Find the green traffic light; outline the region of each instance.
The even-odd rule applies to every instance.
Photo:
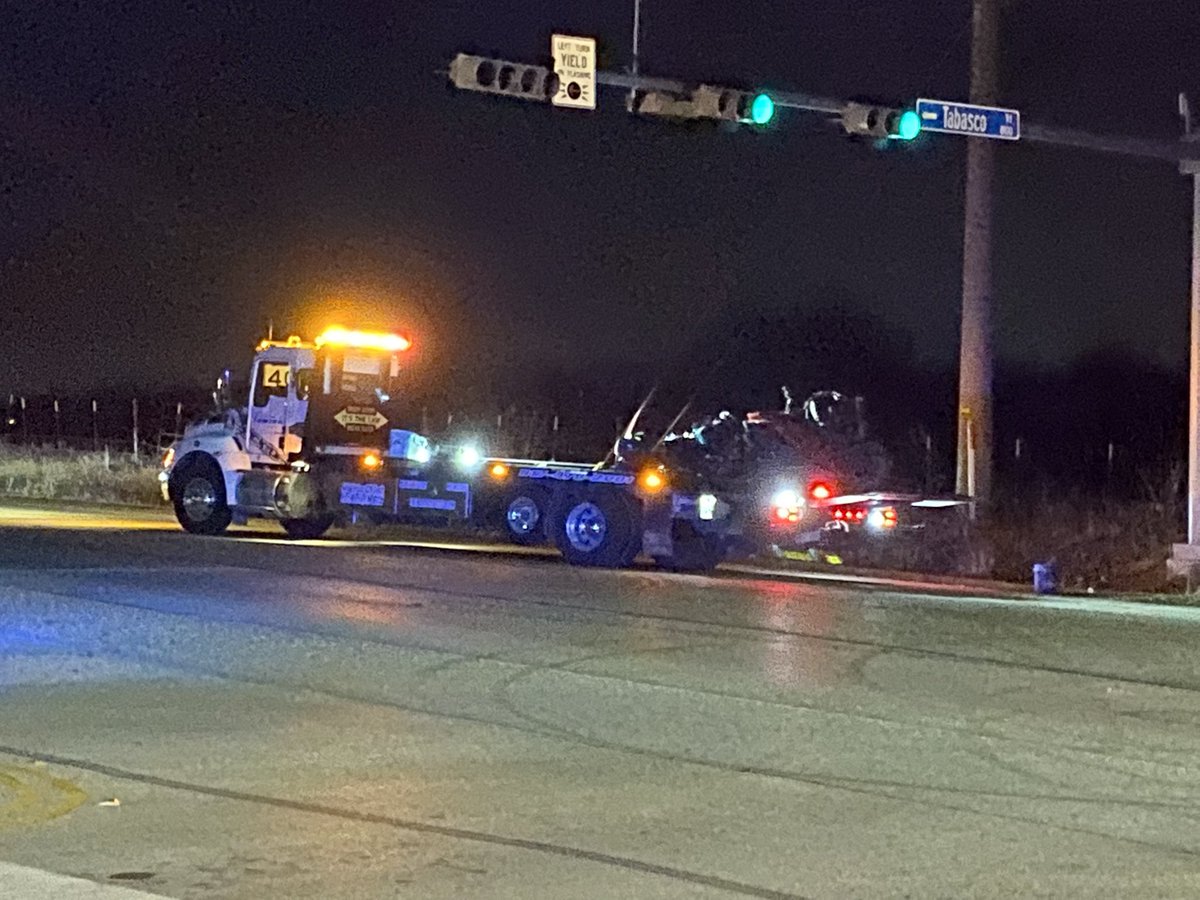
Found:
[[[897,126],[896,139],[907,141],[911,141],[917,137],[921,130],[921,121],[917,112],[913,110],[905,110],[900,117]]]
[[[762,126],[768,124],[773,118],[775,111],[775,104],[773,100],[768,94],[760,93],[753,98],[750,107],[750,120],[753,124]]]

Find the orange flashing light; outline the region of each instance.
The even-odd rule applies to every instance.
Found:
[[[362,466],[367,469],[378,469],[382,464],[382,460],[378,454],[372,453],[366,453],[361,459]]]
[[[300,347],[304,346],[303,340],[297,335],[289,335],[285,341],[278,341],[271,338],[265,338],[261,340],[256,349],[257,353],[271,348],[279,346],[290,347]]]
[[[392,352],[401,352],[410,349],[412,345],[410,340],[398,334],[390,333],[361,331],[348,329],[338,326],[331,326],[316,338],[315,345],[319,347],[327,345],[352,347],[362,349],[371,349]]]
[[[496,462],[491,465],[489,472],[491,477],[497,480],[503,480],[510,472],[509,466],[501,462]]]
[[[774,508],[774,514],[777,520],[782,523],[798,523],[800,520],[800,512],[798,507],[792,507],[778,506]]]
[[[653,469],[649,469],[642,472],[638,479],[639,485],[645,490],[652,493],[662,490],[666,485],[666,478],[660,471]]]

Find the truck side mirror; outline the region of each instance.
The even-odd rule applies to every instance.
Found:
[[[217,412],[222,412],[233,407],[231,383],[231,370],[225,369],[217,380],[216,387],[213,393],[213,399]]]
[[[296,377],[296,397],[298,401],[305,401],[309,400],[311,386],[315,370],[310,368],[299,370]]]

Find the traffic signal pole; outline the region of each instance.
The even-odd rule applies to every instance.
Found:
[[[1192,259],[1190,294],[1190,340],[1188,428],[1187,543],[1174,545],[1168,567],[1174,574],[1186,577],[1189,592],[1195,589],[1200,575],[1200,158],[1181,159],[1180,172],[1193,178],[1193,206]],[[1187,96],[1181,94],[1179,98],[1180,113],[1183,119],[1185,146],[1200,148],[1200,130],[1193,121]]]
[[[985,506],[990,500],[993,476],[993,359],[992,336],[993,274],[992,253],[993,195],[995,161],[993,141],[985,140],[968,141],[965,196],[956,478],[956,493],[969,496]],[[994,105],[998,92],[998,0],[974,0],[970,90],[970,99],[973,104]]]
[[[1191,282],[1189,408],[1189,455],[1187,540],[1195,555],[1200,555],[1200,160],[1193,159],[1181,163],[1181,172],[1193,176],[1193,236]],[[1184,140],[1200,148],[1200,130],[1193,121],[1188,98],[1182,94],[1178,97],[1185,130]]]

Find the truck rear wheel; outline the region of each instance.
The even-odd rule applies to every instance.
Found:
[[[567,561],[575,565],[621,568],[631,566],[641,549],[641,516],[635,500],[617,491],[598,491],[569,498],[563,505],[563,511],[554,524],[555,543]]]
[[[542,491],[529,490],[518,492],[509,498],[504,510],[504,524],[509,538],[515,543],[521,545],[533,545],[542,543],[546,540],[545,513],[548,499]]]
[[[332,525],[334,520],[332,516],[322,516],[317,518],[289,519],[281,520],[281,524],[289,538],[296,540],[315,540],[323,536]]]
[[[186,462],[172,475],[169,492],[177,519],[183,528],[190,533],[205,535],[216,535],[225,531],[231,522],[232,514],[227,502],[224,480],[219,466],[209,458],[198,458]]]

